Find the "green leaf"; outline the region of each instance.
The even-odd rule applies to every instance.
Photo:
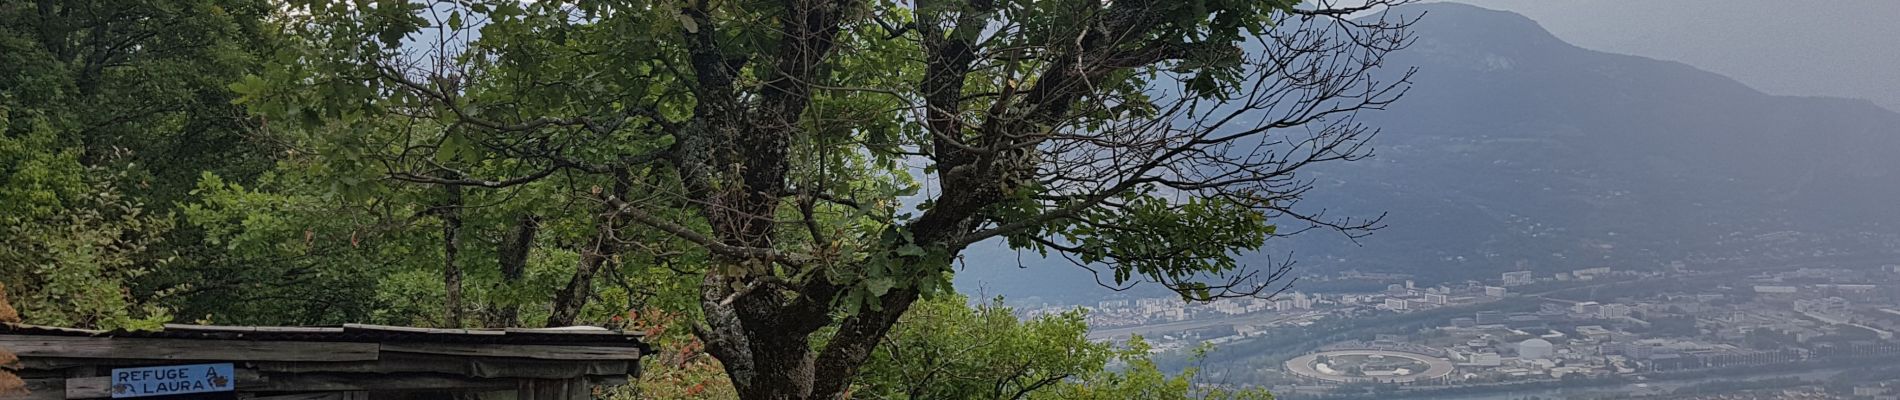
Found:
[[[907,243],[898,247],[894,250],[895,254],[905,257],[920,257],[927,254],[926,250],[922,247],[912,243]]]
[[[866,289],[873,296],[882,296],[895,286],[895,280],[890,277],[873,277],[866,279],[865,284]]]

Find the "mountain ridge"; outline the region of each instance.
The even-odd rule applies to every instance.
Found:
[[[1357,216],[1389,212],[1388,228],[1357,243],[1320,232],[1272,242],[1252,257],[1296,255],[1305,274],[1357,270],[1410,273],[1430,282],[1495,277],[1498,272],[1522,269],[1557,271],[1600,265],[1637,268],[1769,251],[1740,239],[1783,230],[1821,238],[1873,231],[1874,239],[1817,239],[1816,247],[1892,253],[1876,244],[1900,232],[1900,215],[1873,212],[1899,203],[1900,166],[1889,150],[1900,149],[1900,115],[1864,100],[1771,95],[1724,76],[1673,61],[1595,51],[1563,42],[1528,17],[1459,3],[1427,3],[1394,9],[1399,15],[1423,15],[1413,46],[1388,57],[1389,68],[1418,66],[1411,92],[1387,110],[1363,113],[1358,118],[1385,131],[1372,142],[1376,157],[1358,162],[1318,166],[1307,177],[1317,180],[1307,204]],[[964,289],[1008,296],[1087,299],[1119,295],[1095,285],[1085,270],[992,246],[972,250],[958,283]]]

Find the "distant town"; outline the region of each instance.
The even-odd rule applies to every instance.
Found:
[[[1028,316],[1085,308],[1097,340],[1124,340],[1139,334],[1159,353],[1181,353],[1203,345],[1217,350],[1196,362],[1222,378],[1207,385],[1269,387],[1281,398],[1382,398],[1398,392],[1413,397],[1512,399],[1517,398],[1900,399],[1900,349],[1894,337],[1900,326],[1900,265],[1691,270],[1679,263],[1649,270],[1626,270],[1603,266],[1553,273],[1515,270],[1487,280],[1422,286],[1405,275],[1353,271],[1301,277],[1301,282],[1320,287],[1338,283],[1390,282],[1377,291],[1287,292],[1268,298],[1239,298],[1192,304],[1173,297],[1117,299],[1082,305],[1041,305],[1018,308]]]

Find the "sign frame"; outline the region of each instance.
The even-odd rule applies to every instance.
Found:
[[[233,363],[212,363],[206,364],[170,365],[111,369],[110,386],[111,398],[134,398],[227,392],[234,392],[236,385],[235,367]]]

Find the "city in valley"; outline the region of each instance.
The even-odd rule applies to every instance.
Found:
[[[1900,398],[1900,361],[1894,336],[1900,329],[1900,263],[1862,262],[1750,268],[1692,268],[1678,261],[1658,269],[1634,270],[1599,265],[1560,272],[1512,271],[1484,280],[1422,285],[1407,275],[1352,271],[1302,277],[1292,289],[1268,298],[1238,298],[1196,303],[1169,297],[1115,299],[1080,305],[1038,305],[1019,309],[1030,316],[1085,307],[1095,340],[1123,341],[1138,335],[1158,353],[1172,355],[1177,367],[1199,367],[1211,376],[1203,385],[1271,388],[1281,398],[1453,398],[1707,398],[1711,399]]]

